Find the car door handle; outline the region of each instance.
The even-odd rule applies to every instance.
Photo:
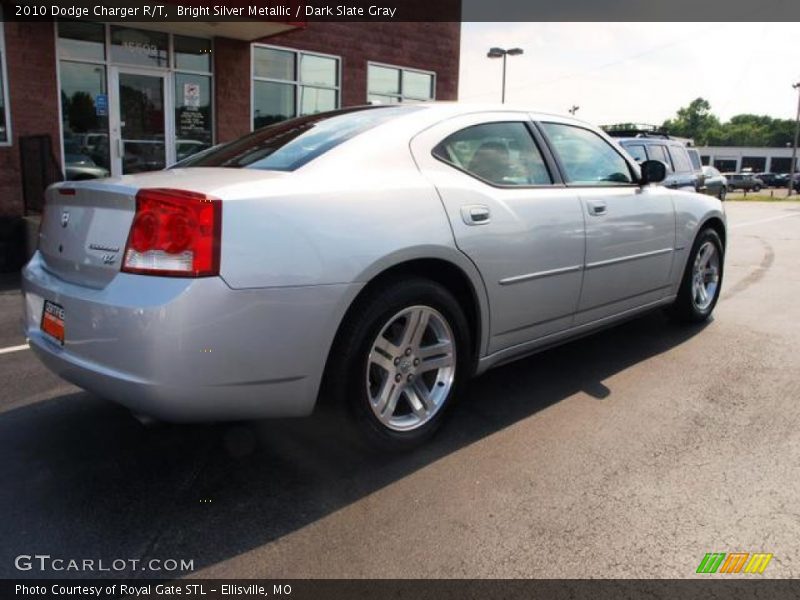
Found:
[[[461,207],[461,215],[463,220],[466,224],[471,226],[488,224],[491,219],[490,209],[486,206],[482,205],[470,205]]]
[[[603,215],[607,213],[607,206],[605,202],[590,202],[588,206],[589,211],[590,215],[599,216]]]

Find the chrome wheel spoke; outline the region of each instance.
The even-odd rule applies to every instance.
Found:
[[[423,400],[416,386],[414,386],[407,389],[406,393],[412,410],[417,417],[424,418],[429,408]]]
[[[402,385],[397,384],[391,377],[387,377],[383,385],[377,400],[377,404],[373,404],[379,417],[382,421],[386,421],[390,420],[396,409],[398,401],[403,390]]]
[[[370,356],[370,362],[378,366],[391,375],[393,375],[395,367],[392,359],[386,356],[382,353],[378,351],[373,351]]]
[[[426,411],[430,411],[435,408],[435,404],[431,396],[430,392],[421,380],[417,380],[414,386],[415,395]]]
[[[419,348],[417,355],[423,362],[427,359],[444,355],[452,355],[452,343],[449,341],[441,341],[437,343]]]
[[[412,311],[408,316],[406,320],[406,324],[400,344],[401,348],[412,347],[418,347],[428,325],[429,319],[429,314],[426,309],[421,307]]]
[[[441,369],[452,365],[453,361],[452,356],[439,356],[421,362],[417,370],[418,373],[425,373],[437,369]]]
[[[401,349],[390,341],[381,335],[379,335],[373,346],[373,349],[379,351],[383,355],[388,358],[399,355],[401,353]]]

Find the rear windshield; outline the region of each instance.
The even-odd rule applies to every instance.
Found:
[[[188,158],[173,166],[178,168],[195,167],[216,167],[247,168],[280,171],[293,171],[349,139],[394,118],[422,109],[418,106],[405,105],[401,106],[370,106],[345,109],[296,118],[265,127],[234,141],[217,146]]]

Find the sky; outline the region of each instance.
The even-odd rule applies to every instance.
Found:
[[[507,58],[506,102],[539,111],[565,115],[571,106],[579,105],[576,117],[595,124],[626,122],[660,124],[698,96],[708,99],[713,113],[724,121],[739,113],[765,114],[777,118],[795,119],[799,94],[791,85],[800,81],[800,30],[797,23],[546,23],[464,23],[462,27],[459,99],[465,102],[499,102],[501,97],[502,59],[488,59],[485,54],[491,46],[523,48],[524,54]]]

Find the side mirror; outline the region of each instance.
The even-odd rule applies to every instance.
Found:
[[[641,177],[640,182],[643,186],[652,183],[658,183],[662,181],[666,178],[666,166],[663,162],[656,160],[645,160],[640,164],[641,170]]]

